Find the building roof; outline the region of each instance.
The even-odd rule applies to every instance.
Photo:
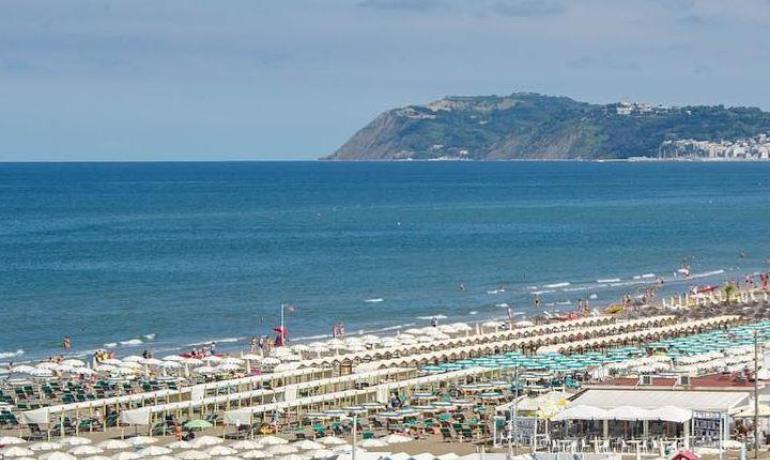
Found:
[[[577,396],[569,406],[578,405],[592,406],[608,410],[623,406],[630,406],[648,409],[653,409],[664,406],[672,406],[699,411],[724,412],[747,404],[750,396],[749,392],[667,390],[661,389],[653,390],[595,389],[590,389]]]

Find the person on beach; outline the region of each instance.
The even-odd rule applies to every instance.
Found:
[[[534,303],[535,308],[538,310],[541,304],[541,300],[539,296],[535,296]]]
[[[250,338],[250,352],[252,353],[256,353],[257,347],[257,339],[255,336],[252,336],[251,340]]]
[[[345,333],[345,327],[344,322],[340,321],[339,326],[339,337],[344,337]]]
[[[216,350],[217,344],[215,341],[213,342],[212,342],[210,346],[209,351],[211,355],[214,355]]]
[[[433,316],[431,320],[431,326],[433,327],[437,327],[438,325],[438,320],[436,316]]]
[[[64,350],[68,351],[71,350],[72,346],[72,341],[70,337],[71,336],[65,336],[63,340],[63,346]]]

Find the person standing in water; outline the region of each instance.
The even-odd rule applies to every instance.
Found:
[[[535,296],[534,303],[535,308],[538,309],[539,309],[541,302],[541,300],[539,296]]]
[[[71,336],[65,336],[63,340],[63,346],[64,350],[68,351],[71,350],[72,346],[72,341],[70,337]]]
[[[433,316],[431,320],[431,326],[433,327],[437,327],[438,325],[438,318],[435,316]]]

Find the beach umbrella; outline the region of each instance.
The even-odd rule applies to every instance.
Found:
[[[229,372],[236,371],[241,369],[241,366],[237,364],[222,364],[214,368],[219,372]]]
[[[51,451],[61,449],[62,445],[58,443],[54,442],[44,441],[34,443],[29,446],[30,449],[34,451]]]
[[[49,369],[42,369],[32,368],[32,370],[26,373],[32,376],[39,377],[48,377],[53,376],[53,371]]]
[[[205,435],[195,439],[191,443],[194,448],[208,447],[216,445],[223,443],[223,439],[218,437]]]
[[[28,442],[21,438],[13,436],[4,436],[0,437],[0,445],[7,446],[23,444],[27,443],[25,442]]]
[[[309,450],[322,449],[323,445],[317,442],[307,439],[295,442],[290,445],[300,450]]]
[[[336,453],[344,453],[351,452],[352,450],[352,445],[345,443],[347,444],[344,444],[333,446],[332,450]],[[363,449],[359,449],[357,451],[359,452]]]
[[[320,440],[317,441],[326,446],[334,446],[338,445],[347,444],[347,442],[343,439],[333,436],[328,436],[318,439]]]
[[[138,363],[145,359],[144,357],[137,355],[130,355],[123,358],[122,357],[122,361],[127,362],[134,362]]]
[[[397,434],[391,434],[382,439],[382,440],[388,444],[395,444],[409,442],[414,440],[410,437],[406,436]]]
[[[219,457],[233,455],[237,454],[236,450],[226,446],[218,445],[220,446],[215,446],[211,448],[206,451],[210,456],[215,457]]]
[[[11,367],[10,372],[15,373],[20,373],[27,374],[37,369],[35,367],[28,365],[18,365],[18,366]]]
[[[142,446],[152,444],[157,442],[158,440],[154,438],[147,436],[136,436],[126,440],[133,446]]]
[[[59,365],[59,364],[52,362],[41,362],[34,366],[40,369],[47,369],[54,370],[58,369]]]
[[[243,440],[237,441],[233,443],[228,447],[238,450],[252,450],[261,449],[262,445],[255,441],[246,439],[248,440]]]
[[[184,427],[189,430],[196,429],[201,429],[212,428],[213,424],[205,420],[199,419],[195,419],[197,420],[192,420],[185,423]]]
[[[135,452],[142,457],[153,457],[162,455],[166,455],[172,453],[172,451],[170,448],[158,446],[153,446],[152,445]]]
[[[213,367],[209,366],[201,366],[199,367],[194,369],[195,372],[201,374],[212,374],[217,372],[217,369]]]
[[[218,363],[224,359],[220,357],[215,355],[212,355],[202,358],[202,361],[209,363]]]
[[[257,442],[264,446],[268,446],[282,444],[287,444],[288,442],[287,440],[276,436],[271,435],[267,435],[257,439]]]
[[[367,439],[362,441],[358,443],[358,446],[360,446],[364,448],[379,448],[386,447],[388,444],[384,441],[380,439],[370,438],[372,439]]]
[[[116,454],[112,456],[112,460],[135,460],[141,458],[137,453],[128,451],[124,451]]]
[[[178,369],[182,367],[182,364],[177,361],[163,361],[157,366],[166,369]]]
[[[118,368],[114,365],[108,364],[101,364],[94,367],[94,370],[98,372],[111,372],[116,370]]]
[[[281,363],[282,362],[278,359],[273,357],[267,357],[262,360],[262,364],[267,365],[277,365]]]
[[[175,455],[177,458],[183,460],[205,460],[210,458],[210,455],[204,452],[197,450],[187,450]]]
[[[267,448],[266,451],[274,455],[286,455],[294,453],[298,453],[299,449],[290,445],[286,444],[280,444],[276,445],[273,445]]]
[[[27,448],[19,446],[11,446],[0,450],[0,454],[5,458],[9,458],[22,457],[34,455],[33,451]]]
[[[162,358],[165,361],[184,361],[185,359],[185,357],[178,355],[169,355]]]
[[[158,366],[163,364],[163,361],[153,358],[149,358],[147,359],[143,359],[139,362],[144,365]]]
[[[176,450],[186,449],[190,449],[194,447],[187,441],[181,440],[179,441],[174,441],[164,446],[168,448]]]
[[[62,452],[51,452],[38,457],[39,460],[76,460],[76,457],[70,454]]]
[[[243,360],[236,357],[229,356],[231,357],[226,357],[221,360],[220,363],[223,364],[232,364],[241,365],[243,362]]]
[[[151,460],[176,460],[178,459],[174,456],[170,455],[160,455],[162,456],[153,457],[153,459]]]
[[[196,366],[204,364],[204,361],[201,360],[196,358],[183,358],[183,362],[187,364],[192,366]]]
[[[309,456],[301,454],[293,453],[294,454],[283,455],[285,456],[278,457],[278,460],[309,460],[310,458]]]
[[[242,359],[252,361],[257,361],[262,360],[263,356],[257,354],[251,353],[242,356]]]
[[[123,364],[123,363],[121,360],[113,358],[109,358],[100,362],[102,363],[100,364],[105,364],[119,366]]]
[[[240,453],[240,457],[244,459],[262,459],[271,458],[272,455],[262,450],[254,449],[255,450],[250,450]]]
[[[59,440],[61,444],[72,447],[79,446],[88,445],[92,443],[91,439],[83,437],[72,436],[70,437],[66,437]]]
[[[96,445],[99,447],[106,450],[116,450],[127,449],[133,446],[126,441],[118,439],[109,439],[111,440],[106,440],[99,443]]]
[[[329,458],[334,457],[338,455],[339,454],[331,450],[325,449],[319,449],[312,452],[312,458],[316,460],[323,460]]]
[[[63,365],[75,367],[82,367],[86,365],[86,363],[81,360],[77,359],[67,359],[61,362],[62,366]]]
[[[84,458],[83,460],[112,460],[110,457],[102,455],[92,455],[94,456],[89,456]]]
[[[90,445],[81,445],[74,447],[67,452],[75,456],[92,455],[100,454],[104,452],[104,450],[98,447]]]
[[[225,456],[219,456],[215,458],[218,460],[241,460],[241,457],[240,457],[233,455],[229,455]],[[153,460],[158,460],[156,459],[155,459]]]

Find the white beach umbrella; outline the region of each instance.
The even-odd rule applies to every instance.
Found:
[[[153,457],[153,459],[151,460],[177,460],[177,458],[175,456],[171,455],[160,455],[162,456]]]
[[[264,357],[263,356],[256,354],[250,353],[242,356],[242,359],[252,361],[258,361],[262,359]]]
[[[74,367],[82,367],[86,365],[87,364],[83,361],[78,359],[67,359],[61,362],[61,364]]]
[[[391,434],[382,439],[382,440],[388,444],[395,444],[409,442],[414,440],[410,437],[406,436],[397,434]]]
[[[243,360],[236,357],[227,357],[223,358],[220,362],[220,364],[232,364],[239,365],[243,364]]]
[[[10,370],[11,372],[16,373],[22,373],[27,374],[37,369],[35,367],[28,365],[16,365],[18,366],[13,366]]]
[[[262,364],[267,365],[277,365],[281,363],[282,362],[278,359],[273,357],[267,357],[262,360]]]
[[[140,364],[154,366],[158,366],[163,364],[164,362],[161,360],[154,358],[149,358],[145,359],[141,359]]]
[[[75,460],[75,456],[71,454],[64,452],[49,452],[46,454],[44,454],[38,457],[39,460]]]
[[[241,457],[240,457],[233,455],[229,455],[225,456],[219,456],[215,458],[218,460],[241,460]]]
[[[53,376],[53,371],[49,369],[42,369],[32,368],[32,370],[26,373],[32,376],[39,377],[48,377]]]
[[[293,453],[294,454],[283,455],[285,456],[278,457],[278,460],[309,460],[310,458],[309,456],[301,454]]]
[[[301,353],[310,351],[310,347],[308,345],[302,344],[296,344],[298,345],[294,345],[291,347],[292,351]]]
[[[16,446],[7,447],[0,450],[0,455],[4,458],[10,458],[30,456],[34,455],[33,451],[27,448],[16,445]]]
[[[202,357],[202,361],[209,363],[217,363],[221,362],[223,358],[220,357],[215,355],[211,355],[203,358]]]
[[[66,437],[59,440],[59,444],[60,443],[65,446],[75,447],[78,446],[88,445],[92,443],[92,440],[88,438],[76,436],[69,436],[71,437]]]
[[[115,358],[109,358],[102,361],[101,360],[101,364],[105,364],[119,366],[124,363],[120,360]]]
[[[165,447],[176,450],[189,449],[193,448],[192,444],[187,441],[181,440],[179,441],[175,441],[165,445]]]
[[[291,371],[296,369],[299,367],[299,363],[293,362],[288,362],[286,363],[282,363],[278,365],[275,366],[274,371],[275,372],[282,372]]]
[[[116,454],[111,457],[114,460],[135,460],[141,458],[136,452],[127,451],[123,451]]]
[[[263,459],[270,458],[273,456],[267,452],[258,449],[254,449],[240,453],[240,457],[244,459]]]
[[[229,372],[236,371],[241,369],[241,366],[236,364],[222,364],[218,366],[217,365],[216,370],[219,372]]]
[[[300,450],[309,450],[322,449],[323,445],[317,442],[307,439],[295,442],[290,445]]]
[[[161,361],[163,362],[157,366],[166,369],[178,369],[184,366],[180,363],[176,361]]]
[[[37,442],[30,445],[29,446],[30,449],[37,452],[42,451],[52,451],[61,449],[62,445],[58,443],[54,442],[46,441],[40,441],[42,442]]]
[[[89,368],[85,367],[77,367],[79,368],[75,368],[74,374],[75,373],[79,375],[88,376],[96,374],[97,373],[93,370]]]
[[[94,456],[89,456],[84,458],[83,460],[112,460],[111,457],[102,455],[92,455]]]
[[[319,449],[312,452],[312,458],[316,460],[322,460],[337,456],[339,454],[331,450],[325,449]]]
[[[228,456],[237,454],[236,450],[226,446],[219,445],[210,448],[206,451],[209,455],[213,457],[217,457]]]
[[[142,365],[138,362],[134,361],[130,361],[122,363],[120,367],[122,368],[141,369]]]
[[[70,454],[62,452],[49,452],[49,453],[42,455],[37,458],[40,460],[74,460],[77,458]]]
[[[110,439],[101,442],[96,445],[102,449],[109,450],[116,450],[127,449],[133,446],[126,441],[118,439]]]
[[[184,358],[183,361],[185,363],[192,366],[198,366],[204,364],[204,361],[201,360],[196,358]]]
[[[246,439],[244,440],[236,441],[228,446],[234,449],[246,451],[247,450],[252,450],[261,449],[262,445],[255,441]]]
[[[203,447],[208,447],[216,445],[223,443],[223,439],[218,437],[206,435],[207,436],[202,436],[191,441],[192,446],[197,449]]]
[[[162,358],[165,361],[183,361],[186,359],[182,356],[178,355],[169,355]]]
[[[121,359],[125,362],[136,362],[136,363],[140,362],[145,358],[141,356],[137,355],[130,355],[123,358]]]
[[[351,452],[352,450],[352,445],[346,443],[346,444],[337,445],[332,447],[332,450],[337,453],[344,453]],[[359,452],[362,450],[356,450]]]
[[[343,439],[333,436],[328,436],[321,438],[317,441],[326,446],[334,446],[338,445],[347,444],[347,442]]]
[[[287,444],[288,442],[287,440],[276,436],[271,435],[267,435],[257,439],[257,442],[264,446],[269,446],[281,444]]]
[[[98,447],[90,445],[80,445],[75,447],[74,447],[67,452],[71,454],[77,456],[93,455],[100,454],[104,452],[104,450]]]
[[[385,447],[389,444],[380,439],[370,438],[372,439],[369,439],[363,440],[358,443],[358,446],[360,446],[364,448],[380,448]]]
[[[298,453],[299,449],[288,444],[279,444],[277,445],[273,445],[267,448],[267,452],[277,456],[278,455],[289,455],[287,454]]]
[[[155,438],[147,436],[135,436],[126,440],[133,446],[143,446],[156,443],[158,440]]]
[[[110,372],[119,375],[129,375],[137,373],[137,369],[129,367],[119,367]]]
[[[201,374],[212,374],[217,372],[217,369],[213,367],[209,366],[201,366],[194,369],[195,372]]]
[[[175,455],[178,459],[185,460],[205,460],[210,458],[210,455],[204,452],[197,450],[187,450],[182,452]]]
[[[117,369],[118,368],[114,365],[108,364],[101,364],[94,367],[94,370],[98,372],[111,372]]]
[[[172,451],[170,448],[159,446],[155,446],[152,445],[135,452],[142,457],[153,457],[162,455],[166,455],[172,453]]]
[[[27,441],[21,438],[13,436],[3,436],[1,437],[0,438],[0,445],[8,446],[15,445],[25,444]]]
[[[54,362],[46,361],[47,362],[42,362],[35,365],[36,368],[43,369],[47,369],[54,370],[58,369],[59,366],[60,365]]]

